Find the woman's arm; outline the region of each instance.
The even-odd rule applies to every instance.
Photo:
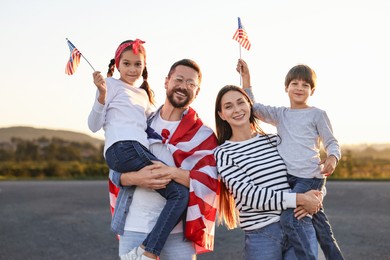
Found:
[[[236,166],[236,164],[231,163],[221,164],[221,160],[217,159],[217,164],[218,170],[222,177],[222,180],[235,199],[236,200],[236,204],[249,207],[254,209],[265,210],[282,210],[288,208],[296,208],[296,195],[292,193],[280,191],[275,191],[273,187],[268,184],[269,187],[266,187],[253,184],[252,180],[247,176],[243,169]],[[285,180],[285,177],[279,176],[275,183]],[[288,188],[287,181],[285,187]]]
[[[288,208],[294,208],[299,207],[295,211],[297,217],[301,218],[308,214],[316,214],[322,206],[322,192],[315,190],[311,190],[305,193],[292,193],[285,191],[275,191],[271,188],[267,188],[255,185],[244,179],[242,181],[235,178],[229,178],[224,180],[228,188],[236,199],[242,205],[261,210],[282,210]]]
[[[310,213],[314,213],[318,211],[321,206],[322,200],[321,192],[313,190],[302,194],[291,193],[285,190],[289,187],[288,186],[285,175],[281,172],[278,176],[274,176],[274,179],[266,184],[267,187],[254,184],[250,177],[246,174],[245,170],[237,166],[230,158],[220,151],[216,153],[217,164],[218,170],[222,177],[222,180],[233,195],[238,205],[246,206],[254,209],[265,210],[282,210],[288,208],[296,208],[297,206],[301,206]],[[283,187],[279,185],[285,181],[284,190],[280,190]],[[276,188],[280,189],[275,191]]]

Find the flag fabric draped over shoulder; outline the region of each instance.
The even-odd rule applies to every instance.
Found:
[[[235,33],[233,37],[233,39],[240,43],[240,45],[244,48],[248,50],[250,50],[251,44],[249,40],[248,36],[241,22],[241,20],[238,16],[238,28]]]
[[[178,125],[177,130],[173,133],[171,138],[164,143],[172,154],[176,167],[190,171],[190,180],[189,189],[190,195],[187,212],[185,227],[185,235],[187,239],[194,242],[197,254],[213,251],[214,247],[215,225],[216,220],[219,195],[219,182],[214,155],[214,151],[217,146],[217,139],[212,129],[204,124],[193,109],[189,108]],[[114,213],[119,189],[110,180],[109,187],[111,213]],[[162,138],[156,138],[157,133],[155,131],[153,135],[148,134],[151,143],[163,142]],[[160,107],[148,120],[150,124],[154,117],[160,113]]]
[[[77,68],[80,62],[81,53],[80,52],[68,39],[67,41],[70,51],[70,56],[67,64],[65,69],[65,73],[68,75],[73,75]]]
[[[214,247],[215,224],[216,220],[219,195],[219,183],[214,155],[214,151],[217,146],[217,139],[212,129],[204,124],[197,114],[195,110],[189,108],[184,115],[172,137],[165,142],[167,148],[172,154],[176,167],[181,168],[190,172],[190,178],[189,189],[190,193],[185,226],[185,235],[187,239],[194,242],[197,254],[213,251]],[[161,137],[153,140],[149,139],[151,143],[158,142],[162,142]],[[147,120],[151,121],[154,116],[159,114],[160,108]]]
[[[190,183],[189,188],[190,194],[185,229],[185,234],[186,238],[194,242],[196,246],[196,253],[202,253],[214,250],[214,246],[215,224],[217,212],[219,189],[219,182],[216,169],[216,164],[213,152],[217,145],[217,139],[212,129],[203,124],[201,120],[193,109],[189,108],[187,113],[182,119],[177,129],[168,142],[167,146],[172,153],[176,166],[183,169],[190,170]]]

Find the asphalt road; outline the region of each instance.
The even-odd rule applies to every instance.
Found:
[[[56,259],[117,259],[118,244],[116,236],[110,231],[110,216],[106,181],[2,181],[0,185],[0,259],[8,260],[29,259],[37,260]],[[390,259],[390,182],[327,182],[328,194],[325,200],[325,210],[333,227],[333,230],[346,259]],[[217,228],[214,252],[198,256],[198,260],[227,259],[241,259],[243,244],[243,233],[238,229],[229,231],[221,226]]]

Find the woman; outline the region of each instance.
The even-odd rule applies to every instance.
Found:
[[[245,259],[297,259],[294,250],[288,242],[279,222],[281,211],[287,208],[296,208],[295,213],[299,219],[309,214],[313,214],[321,208],[322,198],[321,192],[313,190],[303,194],[291,193],[287,181],[287,172],[286,167],[276,148],[278,137],[274,135],[267,135],[261,129],[256,118],[253,113],[252,103],[246,93],[240,87],[229,85],[222,88],[217,95],[215,109],[216,128],[219,147],[215,151],[218,172],[222,176],[221,188],[219,218],[224,221],[228,228],[235,228],[239,222],[240,227],[245,231]],[[315,231],[310,220],[302,227],[309,238],[310,244],[306,247],[317,259],[318,249]]]

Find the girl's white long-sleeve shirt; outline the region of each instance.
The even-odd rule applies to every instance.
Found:
[[[244,230],[252,230],[260,228],[279,221],[281,212],[283,209],[296,207],[296,193],[289,193],[290,189],[287,180],[287,168],[276,148],[276,136],[258,135],[245,141],[237,142],[227,141],[216,149],[215,154],[218,172],[230,192],[234,196],[237,210],[239,211],[240,219],[240,227]]]
[[[98,102],[99,91],[97,91],[95,101],[88,118],[88,126],[92,132],[96,132],[102,128],[105,130],[105,139],[104,154],[109,147],[116,142],[120,141],[131,140],[138,141],[147,148],[149,147],[146,131],[147,125],[147,118],[152,111],[152,107],[150,104],[146,91],[143,89],[131,86],[120,80],[112,78],[107,78],[106,83],[107,91],[106,93],[105,106]]]

